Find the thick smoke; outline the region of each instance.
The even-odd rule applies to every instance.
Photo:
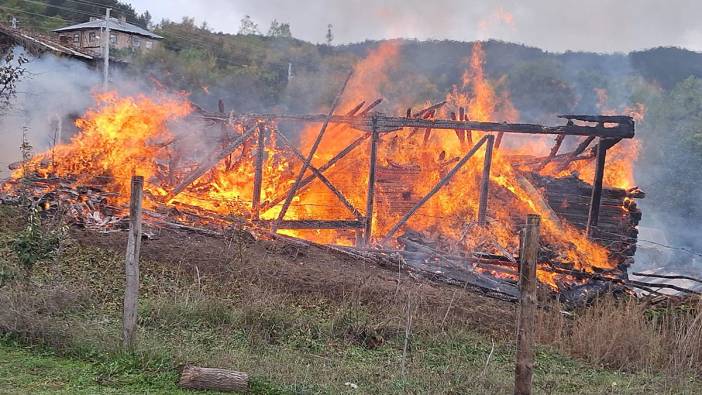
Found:
[[[8,174],[8,165],[21,159],[20,147],[24,129],[35,152],[42,151],[51,145],[54,139],[58,137],[59,129],[62,129],[62,140],[66,140],[74,130],[71,120],[84,111],[93,101],[90,92],[100,84],[101,77],[98,72],[79,61],[47,55],[38,58],[25,54],[30,61],[25,66],[27,72],[17,86],[17,97],[12,101],[12,105],[0,120],[0,138],[2,142],[0,149],[0,177],[5,178]],[[18,54],[22,53],[22,49],[17,48],[13,50]]]
[[[67,143],[77,130],[74,124],[75,120],[96,104],[96,95],[103,91],[102,71],[78,60],[46,54],[38,57],[26,53],[19,47],[13,49],[17,55],[22,54],[30,60],[25,66],[27,71],[17,85],[17,95],[0,121],[0,179],[9,176],[8,165],[20,161],[22,156],[20,149],[24,132],[32,148],[32,153],[36,154],[46,151],[56,142]],[[117,92],[121,95],[134,95],[161,96],[166,94],[159,86],[148,79],[143,79],[131,74],[127,75],[118,65],[113,65],[111,70],[109,90]],[[173,124],[172,131],[181,138],[186,138],[191,146],[207,143],[201,122],[189,120]]]

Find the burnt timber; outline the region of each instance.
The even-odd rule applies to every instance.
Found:
[[[635,127],[633,118],[627,116],[581,115],[561,115],[569,120],[566,125],[550,126],[522,123],[463,121],[439,119],[426,119],[390,116],[378,113],[367,116],[357,116],[335,115],[330,117],[326,114],[302,115],[280,114],[245,114],[246,118],[269,121],[323,123],[328,119],[328,123],[347,124],[355,129],[371,132],[376,128],[378,132],[395,131],[404,128],[425,128],[456,131],[456,129],[489,132],[496,132],[543,135],[565,135],[590,136],[604,138],[633,138],[635,134]],[[202,116],[206,119],[222,121],[230,120],[218,113],[203,113]],[[595,123],[595,125],[576,125],[573,120],[584,122]]]
[[[236,122],[243,125],[264,122],[282,123],[289,122],[318,123],[335,126],[343,124],[366,133],[358,138],[326,164],[318,169],[318,174],[313,174],[305,178],[302,172],[294,187],[283,196],[275,199],[260,209],[266,211],[284,200],[289,201],[310,183],[336,162],[370,137],[370,159],[365,213],[357,217],[357,221],[364,224],[362,237],[357,238],[357,244],[369,246],[372,242],[374,203],[377,197],[376,185],[377,151],[381,134],[406,130],[448,130],[454,132],[460,130],[490,132],[497,132],[498,139],[504,133],[543,135],[557,135],[556,145],[551,151],[554,158],[564,137],[569,135],[586,137],[580,145],[584,149],[597,138],[600,153],[598,161],[598,170],[592,184],[587,219],[589,237],[595,238],[598,222],[603,190],[602,181],[605,171],[604,164],[606,151],[624,138],[633,138],[635,134],[635,124],[633,118],[626,116],[588,115],[562,115],[558,117],[566,120],[566,125],[546,126],[536,124],[497,122],[479,122],[453,116],[450,120],[416,116],[432,108],[438,108],[446,103],[442,102],[421,111],[413,116],[410,109],[404,117],[390,116],[378,112],[370,113],[371,106],[355,115],[363,106],[363,102],[345,115],[336,115],[331,111],[327,114],[294,115],[290,114],[241,114],[235,117]],[[206,120],[231,124],[233,117],[224,115],[222,111],[211,113],[199,109],[199,116]],[[487,183],[481,186],[481,195],[479,211],[484,218],[488,203]],[[333,224],[318,222],[312,219],[305,225],[318,225],[325,229],[354,228],[348,224]],[[489,179],[490,161],[487,157],[483,167],[483,179]],[[413,207],[404,216],[406,221],[413,215]],[[284,221],[285,209],[277,219],[277,223]],[[181,183],[174,194],[183,190],[187,183]],[[569,154],[568,162],[575,159],[577,152]],[[260,202],[260,196],[254,196],[253,201]],[[484,219],[479,218],[478,222],[484,223]],[[490,149],[487,156],[493,156]],[[194,177],[187,177],[191,182]],[[409,202],[413,199],[402,199]],[[273,228],[277,227],[274,221]]]

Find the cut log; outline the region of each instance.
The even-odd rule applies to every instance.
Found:
[[[244,392],[248,390],[249,386],[249,377],[247,373],[214,368],[205,368],[188,365],[183,368],[178,386],[188,389],[211,390],[234,392]]]

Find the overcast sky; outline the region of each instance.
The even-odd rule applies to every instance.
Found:
[[[579,50],[603,52],[626,51],[661,46],[678,46],[702,51],[702,0],[512,0],[490,1],[464,0],[384,0],[380,1],[358,0],[130,0],[131,4],[140,12],[148,9],[156,21],[166,18],[179,21],[185,16],[194,17],[197,23],[204,21],[215,31],[237,33],[243,15],[250,15],[265,34],[273,18],[290,24],[294,37],[313,42],[324,42],[328,23],[332,24],[336,44],[375,39],[403,37],[407,38],[472,40],[494,38],[535,46],[552,51]]]

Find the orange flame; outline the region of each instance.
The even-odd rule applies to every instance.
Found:
[[[121,97],[112,93],[98,96],[98,106],[76,122],[81,131],[68,144],[55,148],[52,166],[41,168],[49,153],[34,159],[33,163],[45,176],[74,177],[78,185],[100,184],[107,190],[116,194],[115,203],[125,203],[128,197],[129,179],[132,174],[144,175],[147,191],[153,203],[164,197],[197,164],[183,152],[189,147],[177,144],[178,136],[168,128],[168,123],[187,116],[192,110],[183,97],[169,98]],[[556,259],[581,270],[615,267],[604,247],[588,239],[581,231],[555,217],[539,191],[511,165],[511,156],[532,152],[543,145],[515,138],[494,152],[490,182],[489,223],[487,227],[476,226],[484,149],[479,150],[449,183],[411,218],[405,227],[450,240],[467,250],[491,249],[490,244],[500,246],[500,250],[516,251],[518,242],[515,230],[527,213],[538,213],[543,219],[543,241],[559,254]],[[380,239],[470,148],[470,142],[460,140],[452,131],[405,130],[384,134],[379,145],[377,205],[373,215],[373,236]],[[225,214],[247,215],[251,208],[254,173],[254,151],[252,142],[241,147],[170,202]],[[510,101],[509,93],[487,78],[483,69],[485,53],[478,42],[473,48],[460,84],[453,87],[446,97],[447,104],[433,117],[445,117],[463,108],[469,119],[479,121],[495,120],[513,122],[518,120],[519,114]],[[398,62],[399,44],[391,41],[382,44],[356,65],[339,112],[347,112],[361,101],[382,97],[383,86],[391,82],[389,76]],[[267,143],[263,172],[262,219],[275,219],[282,206],[266,207],[267,203],[286,194],[302,163],[276,144],[273,133]],[[367,191],[369,158],[368,150],[358,147],[324,174],[360,212],[364,211]],[[320,181],[316,180],[293,200],[285,219],[353,219],[354,215]],[[331,124],[312,162],[318,168],[364,133],[345,125]],[[632,143],[621,143],[610,153],[607,185],[629,185],[633,180],[631,164]],[[352,244],[355,236],[351,231],[320,230],[282,232],[324,243]],[[319,125],[309,125],[300,136],[300,150],[305,156],[319,132]],[[223,130],[221,138],[229,141],[244,132],[237,127]],[[553,273],[539,271],[539,277],[544,283],[557,287]],[[473,142],[485,134],[473,132]],[[578,169],[583,176],[589,170]]]

